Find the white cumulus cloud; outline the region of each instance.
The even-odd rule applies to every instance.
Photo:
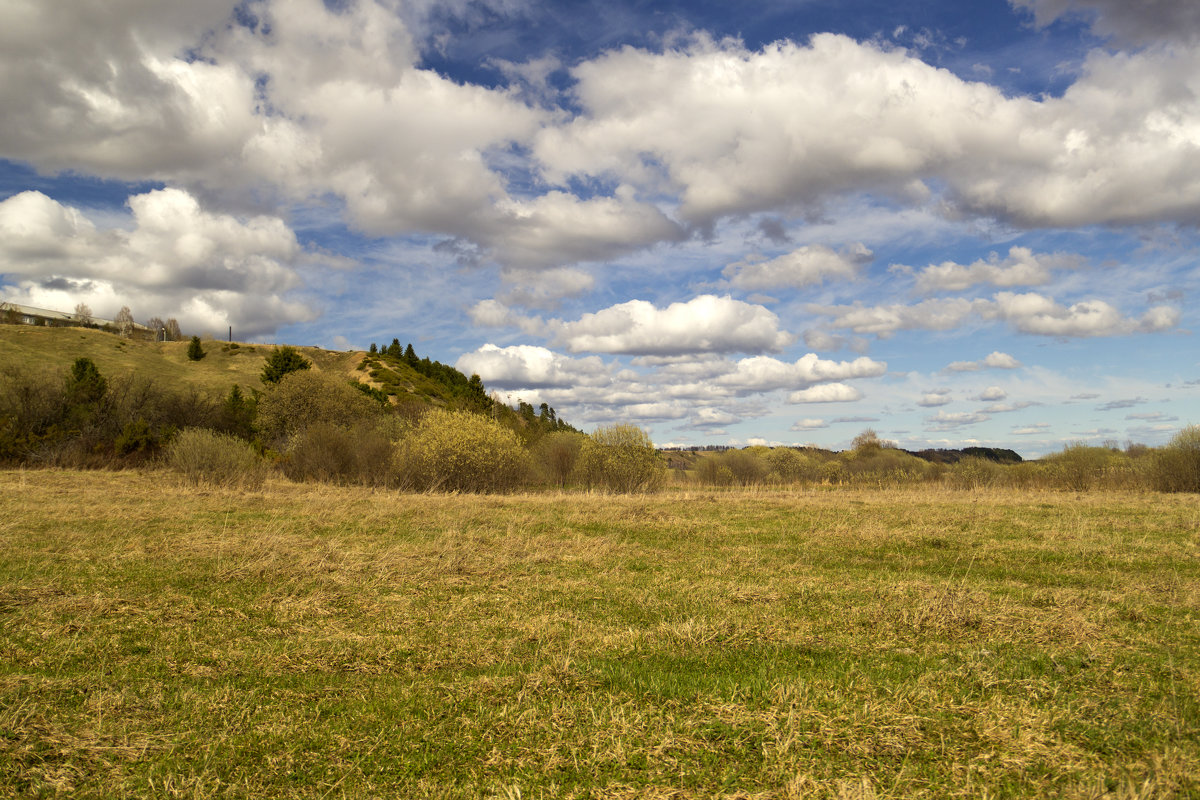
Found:
[[[747,303],[726,296],[702,295],[689,301],[673,303],[661,309],[646,301],[634,300],[584,315],[576,321],[553,320],[547,324],[557,340],[573,352],[619,353],[641,355],[664,355],[696,353],[771,352],[780,350],[792,341],[791,335],[779,329],[779,318],[764,307]]]
[[[768,356],[755,356],[738,361],[735,370],[714,379],[715,384],[732,388],[740,393],[769,391],[781,389],[796,389],[818,383],[879,376],[886,372],[887,364],[863,356],[848,362],[820,359],[816,354],[808,353],[791,364]]]
[[[934,407],[946,405],[952,402],[951,393],[951,389],[938,389],[926,393],[917,401],[917,405],[923,407]]]
[[[1022,366],[1021,362],[1009,354],[998,351],[994,351],[981,361],[958,361],[950,363],[945,369],[946,372],[962,372],[979,371],[985,369],[1016,369]]]
[[[808,245],[769,260],[758,256],[748,257],[725,267],[723,273],[734,287],[745,290],[765,290],[777,288],[800,288],[833,280],[849,280],[857,277],[864,265],[869,264],[874,254],[861,243],[856,243],[839,252],[823,245]]]
[[[1102,300],[1085,300],[1066,307],[1038,293],[1018,294],[1003,292],[995,295],[993,302],[980,306],[983,317],[1004,320],[1023,333],[1065,337],[1111,336],[1139,332],[1152,332],[1170,329],[1179,323],[1179,310],[1165,306],[1153,307],[1139,320],[1123,316],[1119,310]]]
[[[975,306],[974,302],[963,298],[928,299],[915,305],[893,304],[870,307],[859,304],[835,306],[809,305],[808,309],[811,313],[832,317],[831,325],[861,334],[873,334],[884,339],[902,330],[948,330],[957,327],[970,317]]]
[[[1050,280],[1053,270],[1068,268],[1079,262],[1077,258],[1059,254],[1052,255],[1036,254],[1029,248],[1015,246],[1010,249],[1007,258],[1001,259],[994,253],[986,259],[978,260],[968,265],[949,262],[928,266],[916,274],[916,289],[923,293],[942,291],[960,291],[977,284],[988,284],[999,287],[1030,286],[1047,284]]]
[[[856,387],[841,383],[830,383],[814,386],[806,389],[791,393],[788,399],[790,403],[819,403],[854,402],[862,399],[863,395]]]
[[[555,353],[544,347],[525,345],[502,347],[487,343],[473,352],[462,355],[454,366],[465,374],[478,374],[488,386],[504,389],[517,388],[573,387],[609,383],[611,370],[598,356],[576,359]]]
[[[85,301],[98,316],[112,318],[120,307],[127,304],[139,318],[176,317],[188,330],[218,332],[232,324],[246,338],[272,332],[280,325],[315,318],[315,309],[285,296],[302,284],[295,267],[305,256],[292,231],[280,218],[265,216],[242,218],[206,211],[192,195],[179,189],[162,189],[130,197],[131,229],[100,229],[80,210],[62,205],[38,191],[23,192],[0,202],[0,272],[18,281],[5,290],[10,299],[40,307],[68,310]]]

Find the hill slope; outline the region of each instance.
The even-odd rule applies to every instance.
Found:
[[[207,341],[202,344],[207,355],[199,362],[187,359],[188,341],[157,342],[128,339],[101,330],[80,328],[56,328],[0,324],[0,369],[14,367],[65,372],[79,356],[91,359],[103,375],[112,376],[134,373],[170,384],[190,384],[210,393],[224,395],[235,382],[245,389],[262,389],[261,372],[273,346]],[[316,370],[353,377],[363,352],[338,352],[309,347],[296,347]]]

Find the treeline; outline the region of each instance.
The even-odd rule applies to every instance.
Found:
[[[868,430],[855,439],[853,448],[839,453],[815,448],[754,447],[697,455],[691,460],[672,459],[672,466],[691,483],[709,486],[842,486],[888,488],[928,485],[970,490],[997,488],[1069,490],[1151,490],[1173,492],[1200,492],[1200,426],[1191,426],[1178,433],[1168,445],[1157,449],[1135,444],[1124,449],[1075,443],[1038,461],[1024,461],[1014,451],[991,448],[910,452],[888,445]]]
[[[529,444],[547,432],[578,432],[576,428],[558,417],[555,410],[544,402],[537,409],[520,398],[515,409],[490,395],[478,375],[467,376],[454,367],[425,357],[419,357],[411,342],[402,348],[398,338],[393,338],[392,343],[383,349],[373,342],[358,369],[365,372],[379,385],[380,396],[394,398],[402,405],[413,400],[423,403],[433,400],[450,400],[457,406],[479,413],[489,414],[517,432],[525,443]]]

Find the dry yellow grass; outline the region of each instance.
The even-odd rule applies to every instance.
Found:
[[[262,491],[195,490],[155,473],[0,472],[0,791],[11,795],[106,797],[515,797],[788,798],[963,797],[1164,798],[1200,793],[1200,632],[1200,511],[1194,497],[950,491],[671,492],[648,496],[545,494],[498,496],[411,495],[270,481]]]

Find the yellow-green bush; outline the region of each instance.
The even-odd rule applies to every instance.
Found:
[[[541,437],[532,448],[532,459],[539,477],[543,482],[560,487],[566,486],[574,474],[583,443],[586,438],[583,434],[566,431],[560,431],[547,434]]]
[[[789,484],[819,482],[822,477],[820,460],[814,458],[793,448],[779,447],[774,449],[767,455],[766,459],[771,471],[771,480],[778,483]]]
[[[1116,489],[1135,488],[1141,484],[1139,473],[1128,456],[1118,450],[1106,447],[1090,446],[1080,442],[1067,445],[1061,452],[1046,457],[1040,461],[1043,479],[1054,488],[1076,491],[1086,491],[1096,489]]]
[[[284,440],[318,422],[346,427],[350,427],[378,419],[384,411],[380,404],[352,386],[346,381],[310,370],[288,372],[280,381],[262,394],[258,402],[256,425],[268,442],[275,446],[282,446]]]
[[[758,485],[765,482],[770,471],[769,463],[759,454],[767,448],[760,450],[749,448],[740,450],[728,450],[707,455],[697,463],[695,473],[697,480],[702,483],[715,486],[745,486]]]
[[[881,445],[874,439],[865,444],[857,446],[854,450],[840,454],[839,458],[843,463],[842,481],[861,486],[891,487],[916,483],[932,478],[939,471],[935,466],[917,457],[895,448]]]
[[[635,425],[618,424],[613,426],[597,428],[583,443],[579,459],[579,470],[589,488],[601,488],[616,492],[652,491],[662,485],[666,476],[666,467],[653,445],[649,435]]]
[[[402,487],[425,491],[489,492],[511,491],[519,487],[528,479],[529,459],[516,434],[487,417],[464,411],[435,410],[423,416],[409,435],[398,446],[394,462],[399,482]]]
[[[1200,492],[1200,426],[1192,425],[1183,429],[1173,437],[1168,445],[1154,452],[1152,456],[1149,471],[1151,485],[1159,491],[1170,492]]]
[[[253,489],[261,488],[266,478],[267,465],[246,442],[236,437],[204,429],[193,428],[182,431],[174,437],[166,447],[165,458],[167,464],[182,475],[189,483]]]
[[[1008,478],[1006,467],[984,458],[972,456],[966,456],[951,466],[944,474],[945,483],[953,488],[973,490],[991,488],[1006,485]]]

